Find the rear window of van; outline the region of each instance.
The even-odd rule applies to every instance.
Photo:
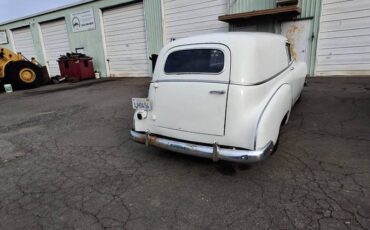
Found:
[[[169,54],[165,63],[165,67],[164,69],[165,73],[170,74],[200,73],[204,73],[215,74],[222,72],[224,68],[224,54],[221,50],[215,49],[190,49],[188,50],[182,50],[173,52]]]

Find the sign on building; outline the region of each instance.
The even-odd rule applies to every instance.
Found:
[[[95,28],[95,22],[93,9],[87,9],[89,10],[78,11],[80,12],[71,13],[70,18],[71,18],[72,30],[74,32],[78,32],[90,30],[94,30]]]
[[[7,44],[8,42],[7,35],[5,30],[1,31],[0,32],[0,44]]]

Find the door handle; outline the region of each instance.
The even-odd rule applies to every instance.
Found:
[[[208,93],[213,94],[221,95],[226,93],[225,92],[224,90],[223,90],[213,90]]]

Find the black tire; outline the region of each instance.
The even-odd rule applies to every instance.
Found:
[[[277,151],[280,139],[280,134],[281,128],[280,128],[277,140],[273,147],[273,149],[271,154],[273,154]]]
[[[42,72],[40,68],[32,63],[27,61],[15,61],[17,62],[12,62],[7,65],[5,70],[6,82],[12,84],[13,89],[28,89],[38,87],[40,84],[40,80],[42,76]],[[21,77],[21,73],[25,72],[23,71],[27,71],[31,76],[31,79],[28,81],[23,80]]]
[[[297,98],[296,104],[297,104],[301,103],[302,99],[302,94],[300,94],[298,100]]]
[[[283,127],[287,121],[289,113],[287,113],[283,119],[280,126],[278,136],[276,142],[275,144],[274,142],[273,150],[271,154],[273,154],[277,151],[280,140],[281,131]]]

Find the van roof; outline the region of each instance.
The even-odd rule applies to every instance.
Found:
[[[174,41],[169,44],[171,47],[176,46],[188,44],[205,43],[217,43],[224,44],[228,46],[235,46],[236,44],[240,44],[240,41],[244,43],[248,41],[249,42],[266,42],[270,40],[274,40],[276,42],[280,40],[280,42],[287,42],[287,38],[281,35],[276,34],[272,33],[260,32],[223,32],[221,33],[213,33],[182,38]]]

